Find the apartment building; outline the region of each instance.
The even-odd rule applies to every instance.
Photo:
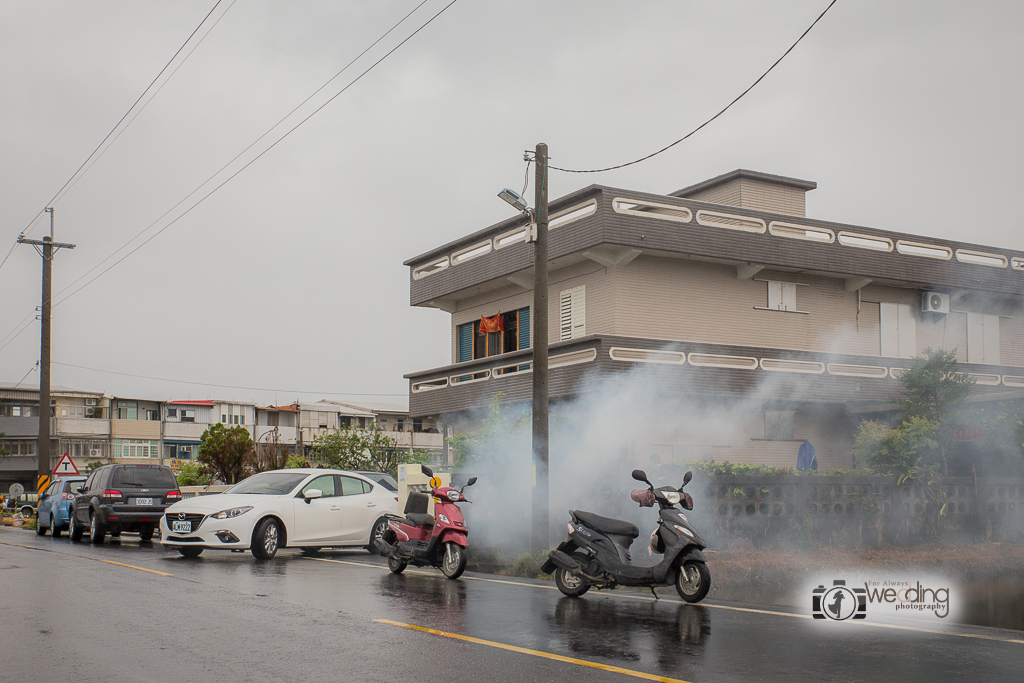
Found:
[[[639,367],[657,368],[658,389],[728,401],[758,397],[760,403],[736,428],[713,443],[691,444],[683,433],[669,443],[647,445],[674,459],[703,457],[795,467],[798,443],[813,442],[821,468],[851,466],[851,441],[859,420],[891,411],[899,372],[926,348],[955,349],[963,369],[977,378],[976,398],[1024,397],[1024,252],[808,218],[804,195],[817,187],[813,182],[740,169],[664,196],[593,184],[551,202],[549,244],[550,395],[553,402],[574,399],[584,377],[612,376]],[[531,393],[530,363],[533,247],[527,218],[520,215],[409,259],[411,305],[439,309],[451,315],[451,364],[410,373],[410,417],[450,425],[469,424],[499,391],[507,401],[529,401]],[[501,314],[502,330],[480,334],[480,322]]]

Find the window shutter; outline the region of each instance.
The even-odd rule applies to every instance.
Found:
[[[473,323],[471,322],[458,326],[458,355],[457,362],[466,362],[472,360],[473,340]]]
[[[783,282],[768,281],[767,284],[768,299],[767,308],[774,310],[783,310]]]
[[[559,340],[566,340],[586,336],[585,317],[585,285],[574,288],[560,292],[559,301]]]
[[[518,349],[530,348],[531,344],[530,309],[528,307],[518,310]]]
[[[796,285],[789,283],[781,283],[781,290],[782,310],[787,311],[797,311],[796,300]]]

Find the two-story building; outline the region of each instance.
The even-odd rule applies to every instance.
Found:
[[[1024,397],[1024,252],[806,217],[805,195],[816,183],[740,169],[664,196],[595,184],[550,202],[549,244],[550,396],[554,405],[576,399],[583,380],[620,375],[640,367],[655,369],[652,390],[707,400],[756,401],[755,409],[711,440],[675,433],[643,446],[674,459],[701,458],[795,466],[798,442],[813,442],[821,468],[851,466],[851,440],[861,418],[890,412],[901,369],[926,348],[955,349],[962,369],[976,377],[976,398]],[[439,309],[450,315],[451,364],[410,374],[410,417],[451,425],[469,425],[498,392],[511,402],[529,402],[532,393],[530,332],[534,259],[527,216],[520,215],[456,240],[409,260],[411,305]],[[500,314],[503,330],[480,334],[480,321]],[[950,218],[969,226],[969,212],[951,206]]]

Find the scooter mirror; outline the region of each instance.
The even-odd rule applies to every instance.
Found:
[[[646,473],[642,470],[636,469],[638,470],[633,470],[632,474],[632,478],[638,481],[647,482],[647,478]]]
[[[685,486],[692,478],[692,471],[687,471],[684,476],[683,481],[683,485]]]
[[[475,484],[477,480],[477,477],[473,476],[475,477],[472,477],[467,481],[466,486],[471,486]]]
[[[421,470],[423,474],[427,476],[432,478],[434,475],[431,469],[425,465],[421,465]]]

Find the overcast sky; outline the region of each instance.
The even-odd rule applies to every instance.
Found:
[[[437,310],[410,308],[406,259],[512,215],[495,194],[505,186],[522,189],[524,150],[546,141],[555,164],[582,169],[621,163],[658,149],[703,122],[756,79],[826,7],[827,0],[739,1],[461,0],[245,171],[126,260],[63,302],[91,274],[54,299],[52,383],[153,400],[219,398],[282,403],[343,392],[385,395],[365,399],[406,402],[403,374],[450,362],[449,315]],[[808,216],[1024,250],[1022,225],[1024,2],[839,1],[791,55],[736,107],[691,139],[644,164],[600,175],[552,175],[552,198],[594,183],[664,193],[740,167],[818,181],[807,198]],[[266,131],[417,5],[420,0],[273,2],[224,0],[161,81],[165,85],[87,173],[56,202],[56,240],[79,245],[55,259],[54,292],[58,294],[138,234]],[[116,124],[216,2],[0,2],[0,257]],[[15,330],[39,303],[40,258],[30,246],[17,246],[0,272],[0,338]],[[417,13],[298,113],[306,116],[450,1],[429,0]],[[39,323],[34,321],[0,352],[0,381],[19,381],[39,358]],[[159,382],[110,372],[276,390],[260,391]],[[266,138],[228,169],[233,173],[288,128]],[[204,189],[143,235],[144,240],[207,193]],[[220,16],[224,16],[168,81],[168,74]],[[40,221],[28,235],[41,240],[49,225]]]

